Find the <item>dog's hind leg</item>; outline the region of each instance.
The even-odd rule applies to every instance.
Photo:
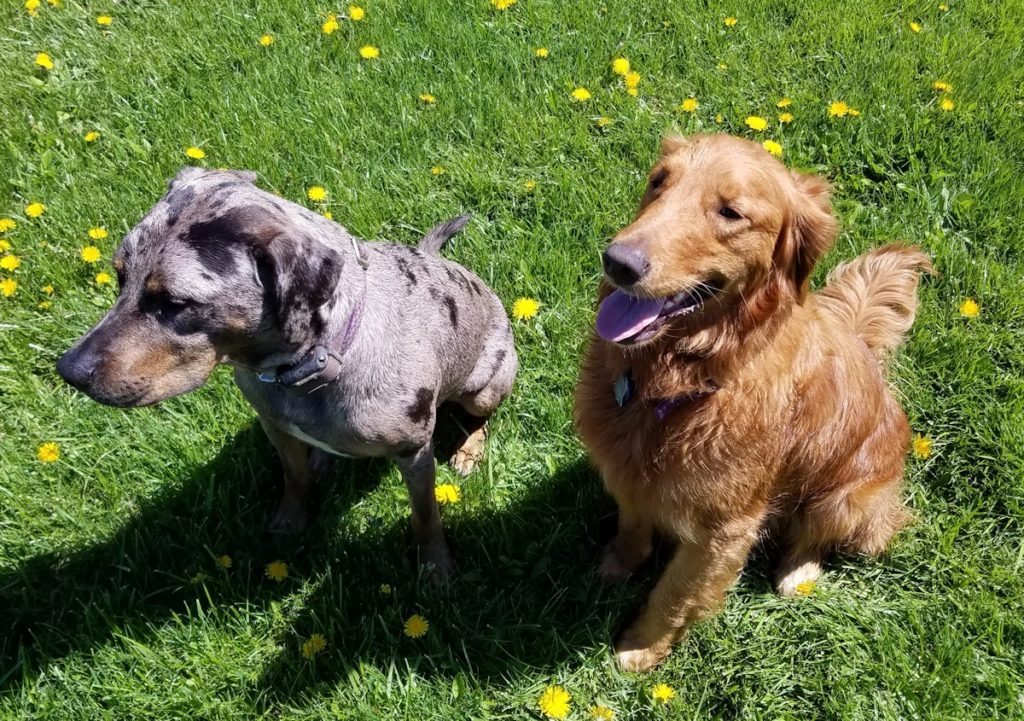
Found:
[[[432,566],[435,572],[442,578],[448,577],[454,569],[442,527],[440,514],[435,493],[435,465],[432,444],[428,443],[410,454],[396,457],[396,462],[400,469],[409,493],[411,506],[411,519],[413,535],[418,548],[421,561]]]
[[[261,423],[268,437],[280,456],[284,472],[284,491],[279,505],[269,527],[272,533],[296,533],[304,530],[308,522],[310,495],[312,485],[313,475],[310,464],[310,445],[288,434],[266,419],[261,418]]]

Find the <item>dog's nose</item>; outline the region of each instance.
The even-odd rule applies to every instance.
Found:
[[[97,359],[93,353],[85,353],[80,350],[72,349],[67,352],[59,359],[56,367],[59,375],[71,385],[80,390],[84,390],[88,387],[96,369]]]
[[[612,243],[602,254],[604,272],[619,286],[630,286],[642,279],[650,271],[650,263],[644,253],[635,247],[619,243]]]

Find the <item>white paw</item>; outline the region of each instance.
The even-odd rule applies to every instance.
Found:
[[[820,563],[816,561],[807,561],[779,576],[776,581],[776,590],[779,596],[786,597],[806,596],[813,592],[815,585],[821,574],[822,570]]]

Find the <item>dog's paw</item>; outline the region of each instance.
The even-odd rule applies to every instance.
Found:
[[[468,476],[477,466],[483,458],[484,454],[486,435],[486,426],[483,426],[468,436],[451,457],[450,464],[454,471],[462,476]]]
[[[652,669],[663,661],[669,655],[671,648],[662,649],[657,647],[639,648],[624,648],[619,644],[616,648],[616,661],[621,669],[628,672],[644,672]]]
[[[816,561],[808,561],[795,566],[785,569],[776,577],[776,591],[779,596],[788,598],[809,595],[814,589],[815,585],[821,574],[822,570],[820,563]]]
[[[308,523],[308,512],[303,504],[293,499],[284,498],[279,506],[269,526],[270,533],[279,534],[296,534],[304,531]]]
[[[419,550],[420,561],[424,568],[430,575],[434,582],[445,582],[455,574],[455,565],[446,544],[440,547],[428,546],[421,546]]]

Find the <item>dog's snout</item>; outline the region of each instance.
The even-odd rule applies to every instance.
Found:
[[[87,389],[95,373],[98,359],[94,354],[77,349],[71,349],[60,358],[57,364],[57,372],[69,384],[80,390]]]
[[[612,243],[604,252],[602,257],[604,271],[618,286],[629,286],[636,283],[646,276],[650,269],[650,263],[645,254],[637,248],[621,243]]]

